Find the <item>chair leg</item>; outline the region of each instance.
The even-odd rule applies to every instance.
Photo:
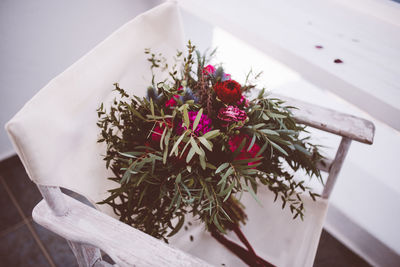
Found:
[[[99,249],[90,245],[82,244],[74,242],[67,240],[67,241],[75,256],[77,260],[79,267],[90,267],[94,266],[97,261],[101,261],[101,254]]]

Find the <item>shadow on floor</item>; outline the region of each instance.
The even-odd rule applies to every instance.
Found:
[[[31,213],[33,208],[42,198],[37,188],[29,179],[18,157],[14,156],[1,162],[0,163],[0,266],[10,266],[15,267],[22,266],[26,267],[35,266],[63,266],[67,267],[78,266],[74,256],[67,243],[64,239],[56,235],[32,221]],[[316,267],[342,267],[371,266],[361,258],[346,247],[327,232],[323,230],[314,265]]]

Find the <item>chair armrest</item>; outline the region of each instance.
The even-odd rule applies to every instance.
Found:
[[[316,105],[294,99],[284,96],[273,94],[272,97],[276,97],[285,101],[287,105],[296,107],[299,109],[292,109],[292,112],[297,122],[303,124],[325,131],[338,135],[349,138],[356,141],[368,144],[372,144],[374,139],[375,127],[372,122],[355,116],[343,113]]]
[[[65,238],[72,241],[92,245],[99,248],[104,251],[115,261],[118,266],[212,266],[207,263],[195,257],[168,245],[163,242],[148,235],[113,218],[68,196],[63,194],[68,207],[68,212],[62,216],[56,216],[43,199],[34,209],[32,214],[34,221],[48,229]]]

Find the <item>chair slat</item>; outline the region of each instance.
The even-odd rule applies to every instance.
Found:
[[[272,97],[276,97],[286,101],[287,105],[293,106],[299,108],[291,110],[297,122],[303,124],[325,131],[351,139],[362,143],[371,144],[373,143],[375,128],[374,124],[370,121],[354,116],[316,105],[297,100],[284,96],[273,94]]]

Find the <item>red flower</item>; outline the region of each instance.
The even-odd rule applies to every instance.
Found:
[[[238,134],[240,135],[233,136],[229,141],[230,150],[233,152],[239,147],[243,140],[244,139],[246,139],[246,143],[243,148],[239,154],[235,159],[236,160],[242,160],[246,159],[255,158],[256,154],[260,151],[260,146],[256,143],[253,144],[252,148],[248,151],[247,151],[250,144],[251,139],[248,135],[244,134]],[[248,163],[249,166],[252,165],[259,163],[261,161],[255,161]]]
[[[235,103],[241,99],[241,85],[235,81],[233,80],[226,80],[228,81],[221,82],[217,82],[214,87],[214,90],[219,98],[220,99],[225,103]]]

